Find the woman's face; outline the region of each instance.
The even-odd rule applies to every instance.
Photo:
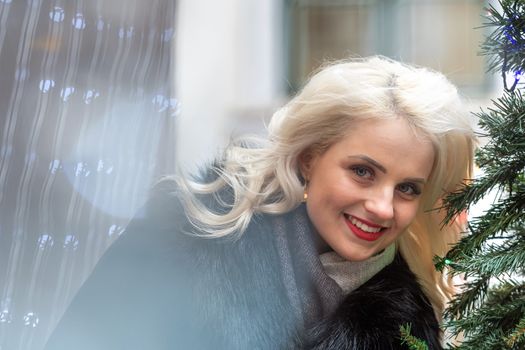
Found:
[[[434,150],[429,140],[417,138],[404,119],[397,118],[389,120],[367,120],[356,123],[341,141],[334,144],[321,154],[317,155],[307,153],[301,156],[300,162],[303,175],[308,182],[307,212],[313,224],[322,238],[334,251],[347,260],[356,261],[367,259],[387,247],[400,236],[414,219],[419,207],[422,193],[425,189],[425,184],[430,175],[434,159]]]

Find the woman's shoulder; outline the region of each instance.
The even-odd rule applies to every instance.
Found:
[[[191,269],[198,271],[202,278],[206,278],[208,269],[212,267],[216,269],[227,271],[238,268],[258,268],[252,264],[254,257],[264,260],[272,261],[275,257],[275,239],[272,235],[274,222],[274,216],[265,214],[254,214],[246,230],[242,234],[213,238],[193,223],[186,213],[187,199],[177,178],[169,176],[162,179],[153,187],[146,203],[137,213],[121,236],[112,246],[104,258],[122,260],[123,264],[130,259],[136,261],[135,257],[140,256],[158,263],[178,264],[180,266],[192,265]],[[197,199],[212,212],[218,213],[228,211],[228,204],[231,199],[231,189],[227,186],[215,193],[199,195]],[[200,177],[208,180],[214,177],[213,170],[209,170]]]
[[[165,178],[155,186],[148,201],[140,210],[124,232],[102,257],[97,266],[72,303],[53,338],[49,349],[62,349],[58,344],[75,344],[80,340],[101,349],[116,348],[124,344],[133,350],[146,339],[154,343],[170,334],[169,345],[179,345],[195,341],[207,344],[216,344],[218,348],[229,348],[220,344],[230,344],[233,338],[237,344],[256,344],[263,339],[268,342],[267,348],[277,348],[279,343],[287,337],[290,327],[278,326],[274,322],[276,317],[286,324],[292,324],[290,312],[283,312],[283,287],[278,276],[278,257],[266,226],[267,220],[257,216],[246,232],[237,240],[203,238],[192,234],[194,229],[184,213],[184,206],[176,180]],[[204,339],[202,334],[192,334],[197,330],[211,329],[227,319],[231,323]],[[158,345],[159,349],[170,348]]]

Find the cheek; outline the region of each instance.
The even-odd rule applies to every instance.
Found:
[[[309,197],[318,204],[321,208],[326,206],[330,207],[342,205],[348,201],[352,195],[348,181],[342,177],[333,177],[317,183],[310,189]]]

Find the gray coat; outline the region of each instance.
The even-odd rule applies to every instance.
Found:
[[[46,350],[212,349],[406,349],[399,339],[399,326],[411,323],[412,334],[425,340],[431,349],[439,349],[439,328],[430,305],[403,259],[398,255],[394,262],[348,296],[343,295],[338,285],[325,273],[319,260],[319,239],[308,218],[304,204],[284,215],[256,215],[247,230],[239,240],[221,239],[205,239],[185,234],[195,230],[186,217],[174,183],[167,181],[158,186],[148,203],[102,258],[69,307],[47,345]],[[218,211],[225,210],[211,197],[203,197],[207,204]]]

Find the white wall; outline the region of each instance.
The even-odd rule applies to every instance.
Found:
[[[178,7],[178,24],[175,59],[175,92],[182,106],[177,127],[177,157],[179,164],[185,168],[191,169],[216,155],[218,151],[228,143],[232,130],[248,128],[244,124],[254,123],[254,118],[261,119],[257,111],[270,111],[284,99],[284,63],[282,51],[282,3],[278,0],[180,0]],[[263,124],[258,119],[255,123]]]

